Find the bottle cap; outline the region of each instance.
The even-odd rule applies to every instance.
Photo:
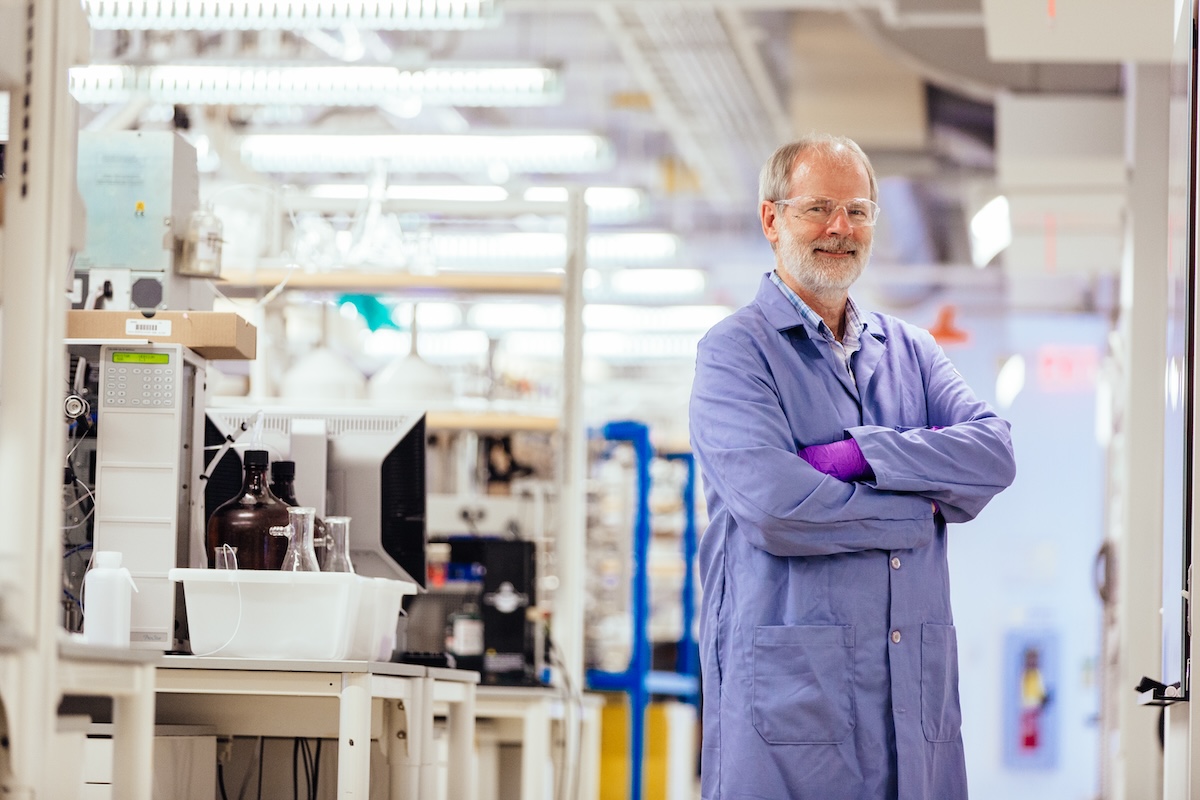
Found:
[[[290,460],[280,460],[271,463],[271,472],[272,480],[278,482],[280,481],[293,480],[295,476],[295,462]]]
[[[269,455],[267,450],[246,450],[243,457],[243,462],[245,466],[253,466],[266,468],[269,463]]]
[[[118,568],[121,566],[122,556],[121,552],[117,551],[95,551],[93,554],[93,566],[96,568]]]

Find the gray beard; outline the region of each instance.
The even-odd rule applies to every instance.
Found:
[[[815,295],[821,296],[833,293],[845,293],[864,271],[872,245],[834,237],[803,243],[798,238],[784,227],[778,242],[778,254],[781,267],[787,275],[799,285]],[[831,250],[856,249],[856,253],[852,260],[834,260],[815,252],[816,248]]]

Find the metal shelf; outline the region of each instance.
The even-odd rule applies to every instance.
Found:
[[[230,269],[224,272],[217,286],[226,294],[231,290],[269,290],[287,279],[286,288],[296,290],[343,292],[399,292],[416,296],[475,295],[517,295],[562,296],[566,277],[560,272],[509,273],[441,272],[427,275],[404,272],[345,271],[313,272],[273,268],[248,270]]]
[[[555,415],[538,415],[496,411],[475,411],[431,410],[426,413],[426,428],[440,430],[506,431],[554,432],[559,429],[560,418]]]

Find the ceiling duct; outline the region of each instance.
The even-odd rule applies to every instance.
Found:
[[[860,32],[843,13],[801,12],[794,15],[790,39],[792,59],[788,66],[792,82],[788,102],[793,128],[799,131],[819,130],[852,138],[866,150],[921,150],[927,143],[925,84],[916,72],[898,63]]]
[[[995,61],[1106,62],[1122,62],[1165,63],[1170,61],[1174,40],[1174,24],[1179,5],[1168,0],[1089,0],[1085,3],[1015,3],[1010,0],[982,0],[986,24],[988,56]]]
[[[1013,241],[1002,255],[1010,302],[1019,307],[1041,306],[1074,307],[1085,301],[1088,290],[1098,279],[1119,274],[1122,257],[1126,184],[1124,100],[1097,96],[1023,95],[1004,93],[997,98],[997,185],[1009,203]]]
[[[697,175],[702,194],[716,207],[730,208],[754,203],[756,196],[756,177],[761,164],[777,146],[792,136],[787,117],[738,11],[685,7],[681,4],[600,5],[597,10],[628,66],[638,78],[686,165]]]

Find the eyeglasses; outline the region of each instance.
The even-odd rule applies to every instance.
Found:
[[[818,224],[826,223],[839,209],[844,209],[849,223],[853,227],[870,227],[875,225],[880,209],[876,203],[866,198],[855,198],[839,203],[827,197],[808,196],[772,201],[777,204],[789,206],[795,209],[797,218],[807,222]]]

